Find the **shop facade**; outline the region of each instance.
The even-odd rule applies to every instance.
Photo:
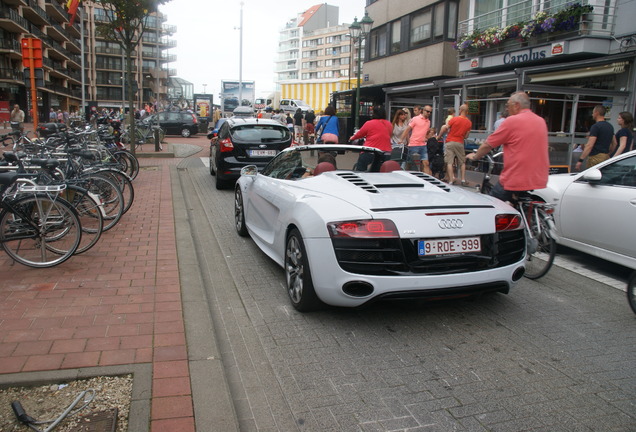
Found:
[[[548,126],[551,164],[563,170],[571,170],[577,157],[572,154],[578,145],[586,142],[589,129],[593,123],[592,112],[595,105],[603,105],[607,111],[606,119],[618,130],[616,119],[619,112],[626,111],[634,113],[636,105],[636,95],[634,91],[636,84],[636,47],[626,49],[624,39],[634,36],[633,26],[627,28],[616,15],[629,12],[633,6],[629,5],[622,11],[616,7],[609,11],[600,9],[588,14],[568,32],[560,32],[524,39],[509,40],[499,45],[458,52],[459,77],[404,85],[385,87],[385,104],[389,113],[406,106],[429,104],[434,108],[433,125],[439,127],[445,118],[447,109],[452,107],[457,110],[460,104],[467,103],[473,126],[468,142],[477,145],[493,132],[493,125],[504,110],[508,96],[517,91],[524,91],[530,95],[533,111],[545,119]]]

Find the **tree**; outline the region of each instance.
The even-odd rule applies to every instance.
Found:
[[[126,86],[128,99],[130,134],[131,138],[136,136],[134,116],[134,96],[133,92],[132,53],[139,44],[146,30],[149,16],[154,12],[158,12],[158,6],[169,2],[171,0],[92,0],[97,4],[101,6],[105,11],[106,20],[98,25],[96,30],[101,37],[119,44],[125,52],[126,66]],[[130,151],[135,152],[134,138]]]

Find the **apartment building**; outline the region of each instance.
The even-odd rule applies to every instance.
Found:
[[[107,12],[94,2],[86,1],[83,4],[83,24],[86,37],[85,41],[86,75],[86,98],[101,107],[116,108],[128,107],[125,80],[126,61],[123,50],[117,43],[100,38],[96,31],[99,24],[108,21]],[[169,68],[169,64],[176,61],[176,54],[170,53],[170,49],[176,47],[176,40],[171,38],[176,32],[176,26],[166,24],[167,17],[159,12],[148,17],[144,34],[133,55],[133,74],[135,98],[137,105],[154,104],[157,100],[167,105],[170,77],[176,76],[176,70]]]
[[[37,38],[42,40],[43,54],[43,80],[36,84],[39,121],[47,121],[50,108],[64,110],[71,112],[80,110],[83,100],[88,104],[117,109],[127,106],[124,81],[125,61],[123,51],[118,44],[101,39],[96,32],[97,25],[107,19],[106,12],[95,3],[87,0],[82,2],[76,21],[71,26],[65,0],[0,0],[0,77],[0,116],[4,116],[5,110],[17,102],[30,117],[30,96],[23,72],[21,45],[22,38]],[[138,106],[158,100],[165,102],[174,89],[169,90],[170,77],[175,76],[177,71],[168,67],[177,57],[168,50],[176,46],[176,41],[170,38],[176,31],[176,27],[165,24],[167,17],[159,13],[148,17],[148,26],[142,41],[135,51],[133,73],[137,86],[136,99]]]
[[[78,109],[81,98],[81,31],[78,24],[70,25],[67,11],[62,7],[63,1],[53,0],[0,0],[0,116],[0,120],[8,119],[7,109],[17,102],[23,108],[27,116],[31,117],[30,91],[28,94],[24,72],[21,43],[23,38],[37,38],[42,41],[43,61],[43,75],[38,82],[43,85],[38,86],[37,104],[40,117],[44,117],[50,108],[66,110]]]
[[[280,32],[278,58],[276,62],[277,86],[282,98],[291,98],[304,100],[317,111],[324,109],[329,102],[331,93],[351,88],[352,83],[350,79],[354,65],[355,49],[348,34],[348,24],[339,24],[339,8],[325,3],[313,6],[289,21]]]

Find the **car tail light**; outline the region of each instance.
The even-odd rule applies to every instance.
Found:
[[[373,219],[371,220],[364,220],[337,222],[326,224],[331,238],[400,238],[395,224],[391,220],[379,219]]]
[[[506,231],[518,229],[522,226],[521,217],[515,214],[499,214],[495,216],[496,232],[502,231]]]
[[[229,138],[225,138],[227,139],[220,140],[219,143],[220,151],[223,152],[230,152],[234,150],[233,144]]]

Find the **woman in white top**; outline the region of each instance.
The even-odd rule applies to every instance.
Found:
[[[391,138],[391,142],[392,148],[407,146],[407,142],[403,142],[401,137],[405,130],[408,126],[408,112],[404,109],[399,109],[395,114],[392,122],[393,130]]]

